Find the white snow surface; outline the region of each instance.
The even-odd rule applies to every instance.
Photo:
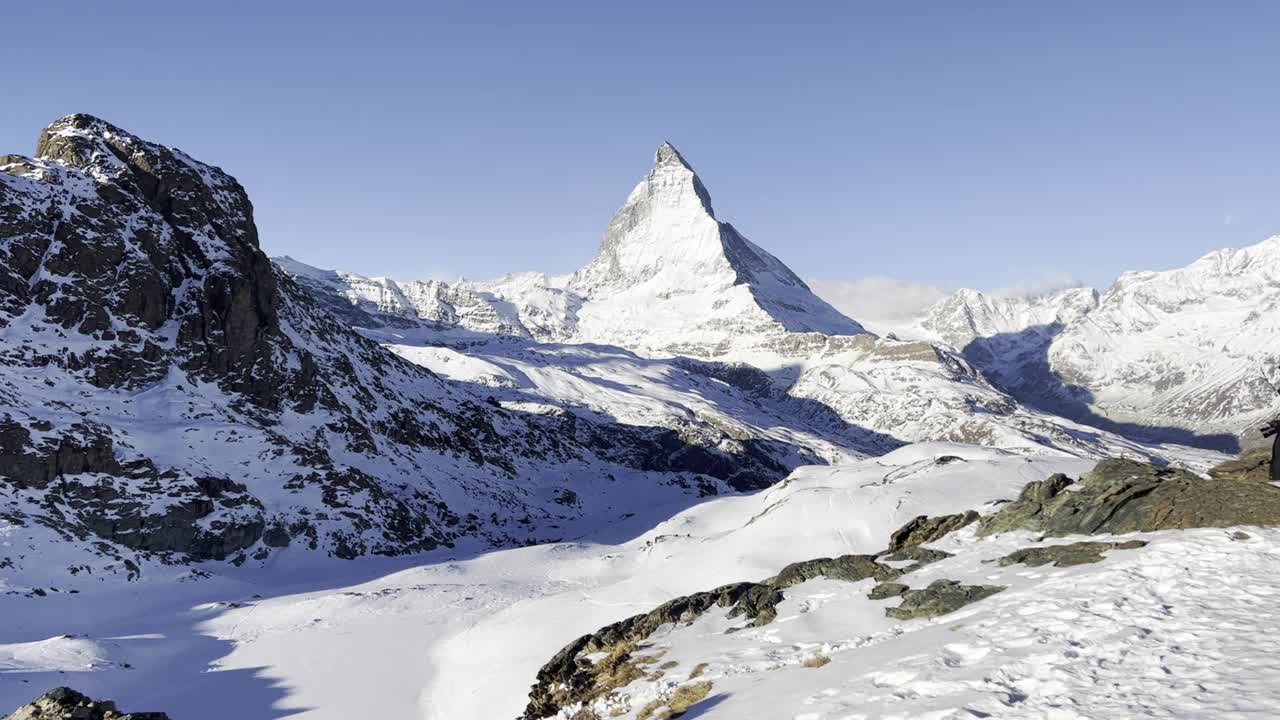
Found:
[[[1012,385],[1048,369],[1061,384],[1078,388],[1071,397],[1109,420],[1186,429],[1201,433],[1243,433],[1246,443],[1257,442],[1257,433],[1245,431],[1279,412],[1280,326],[1280,235],[1248,247],[1213,251],[1186,267],[1166,271],[1124,273],[1104,293],[1081,287],[1033,298],[997,297],[965,289],[929,308],[915,327],[915,336],[963,350],[977,339],[986,339],[986,349],[994,353],[983,368]]]
[[[0,595],[5,631],[0,644],[0,708],[15,707],[46,686],[64,684],[117,699],[124,708],[157,708],[186,719],[234,717],[494,719],[518,716],[538,667],[573,638],[678,596],[735,581],[764,579],[797,559],[879,551],[891,531],[914,516],[983,508],[1054,472],[1082,473],[1092,464],[1080,459],[1027,458],[991,448],[926,443],[841,467],[804,467],[769,491],[713,499],[679,512],[656,505],[572,541],[479,554],[341,562],[287,548],[261,568],[208,564],[153,573],[131,583],[100,579],[95,593],[50,592],[46,598]],[[717,718],[1126,717],[1247,717],[1280,703],[1274,680],[1280,661],[1256,640],[1280,630],[1280,582],[1270,570],[1280,556],[1280,530],[1245,528],[1248,538],[1237,541],[1227,529],[1144,534],[1148,548],[1112,552],[1103,563],[1070,568],[998,567],[987,562],[1036,541],[1020,533],[979,540],[968,531],[952,535],[936,546],[956,556],[906,577],[915,586],[936,577],[1010,586],[1005,592],[936,620],[892,621],[882,614],[891,601],[866,600],[870,584],[812,580],[788,590],[777,622],[724,636],[728,621],[714,609],[692,625],[658,633],[651,648],[678,664],[663,683],[636,682],[625,688],[625,717],[672,690],[699,662],[715,687],[693,717]],[[823,669],[801,666],[818,653],[832,659]]]

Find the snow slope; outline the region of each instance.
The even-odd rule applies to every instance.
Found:
[[[0,595],[0,610],[9,620],[0,659],[0,707],[15,706],[48,685],[70,682],[87,693],[110,695],[129,707],[157,707],[191,720],[220,717],[418,717],[436,720],[515,718],[539,666],[572,638],[680,595],[734,581],[765,578],[795,559],[880,550],[890,532],[918,514],[952,513],[1015,495],[1025,483],[1056,472],[1081,473],[1091,461],[1024,457],[988,448],[934,443],[839,467],[804,467],[780,485],[762,493],[716,498],[689,509],[655,506],[571,541],[472,555],[328,562],[291,547],[260,568],[208,563],[194,570],[209,577],[184,583],[158,573],[93,594]],[[1051,711],[1068,691],[1079,708],[1101,707],[1136,716],[1199,702],[1206,713],[1275,701],[1266,652],[1247,649],[1252,627],[1271,628],[1277,620],[1268,568],[1280,551],[1276,532],[1249,530],[1252,540],[1235,542],[1223,531],[1188,531],[1160,536],[1147,548],[1074,570],[998,568],[980,563],[1030,539],[956,537],[956,557],[928,569],[952,577],[999,579],[1014,589],[938,621],[888,622],[861,584],[840,586],[820,580],[794,587],[776,623],[727,637],[705,634],[719,628],[714,617],[659,639],[687,673],[693,661],[708,662],[718,697],[700,717],[918,717],[964,707],[1024,718]],[[833,661],[817,671],[797,665],[820,651]],[[1205,660],[1232,657],[1229,678]],[[1098,716],[1083,710],[1062,717]]]

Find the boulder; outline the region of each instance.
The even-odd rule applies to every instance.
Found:
[[[960,514],[946,515],[932,518],[922,515],[913,519],[892,534],[890,540],[889,551],[895,552],[905,548],[933,542],[940,539],[949,533],[967,526],[978,520],[980,514],[971,510]]]
[[[962,585],[958,581],[942,579],[933,582],[926,589],[908,590],[901,594],[903,599],[899,606],[885,609],[886,616],[901,620],[936,617],[953,612],[963,607],[1005,590],[1004,586]]]
[[[168,720],[169,716],[162,712],[149,712],[127,713],[118,710],[113,702],[108,700],[96,701],[68,687],[59,687],[47,692],[28,704],[7,715],[3,720]]]
[[[1018,498],[995,514],[981,520],[979,536],[1021,529],[1041,532],[1048,536],[1115,534],[1173,529],[1280,524],[1280,488],[1251,480],[1205,479],[1185,470],[1120,459],[1109,459],[1101,462],[1076,483],[1064,475],[1055,475],[1044,481],[1029,483]]]
[[[1021,563],[1031,567],[1037,567],[1052,563],[1056,567],[1065,567],[1099,562],[1104,559],[1103,552],[1118,549],[1124,550],[1141,548],[1147,545],[1146,541],[1132,540],[1118,543],[1108,542],[1084,542],[1020,549],[999,559],[998,564],[1004,566]]]

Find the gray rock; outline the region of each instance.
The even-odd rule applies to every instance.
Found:
[[[904,594],[909,591],[909,586],[899,583],[887,582],[876,585],[868,594],[868,598],[874,600],[879,600],[902,596]]]
[[[971,510],[964,513],[936,517],[920,516],[913,519],[892,534],[890,540],[889,551],[894,552],[909,547],[930,543],[940,539],[949,533],[967,526],[978,520],[980,515],[976,512]]]
[[[1141,548],[1147,545],[1146,541],[1133,540],[1118,543],[1110,542],[1080,542],[1068,544],[1020,549],[999,559],[998,564],[1004,566],[1021,563],[1031,567],[1037,567],[1052,563],[1056,567],[1063,567],[1100,562],[1104,559],[1104,552],[1117,549],[1124,550]]]
[[[1221,479],[1208,481],[1187,471],[1128,460],[1110,459],[1103,461],[1081,478],[1079,489],[1066,490],[1075,483],[1064,475],[1055,475],[1044,481],[1027,484],[1017,500],[981,521],[979,534],[984,535],[1026,528],[1052,537],[1079,534],[1121,534],[1169,529],[1280,524],[1280,488],[1250,480]]]
[[[1209,471],[1210,476],[1217,480],[1229,480],[1263,482],[1270,482],[1270,469],[1272,461],[1272,449],[1268,447],[1260,447],[1246,452],[1236,459],[1219,464]]]
[[[870,578],[885,580],[897,577],[901,572],[875,562],[875,555],[846,555],[834,558],[820,558],[788,565],[774,577],[759,583],[737,583],[671,600],[649,612],[631,617],[580,637],[562,649],[539,671],[523,716],[524,720],[534,720],[554,716],[562,707],[592,699],[602,683],[602,673],[617,673],[617,662],[593,663],[585,656],[602,652],[615,659],[644,641],[662,626],[690,623],[712,608],[729,608],[728,617],[744,617],[754,626],[766,625],[776,619],[776,606],[785,598],[782,590],[817,577],[826,577],[854,582]]]
[[[168,720],[168,715],[162,712],[149,712],[125,713],[118,710],[113,702],[108,700],[96,701],[76,691],[66,687],[59,687],[45,693],[31,703],[20,708],[4,718],[4,720]]]
[[[947,552],[919,546],[910,546],[903,549],[881,555],[878,560],[888,562],[902,562],[909,561],[914,563],[901,571],[904,573],[908,573],[930,564],[952,556]]]
[[[887,616],[901,620],[936,617],[953,612],[965,606],[1005,590],[1004,586],[963,585],[954,580],[936,580],[923,590],[908,590],[902,594],[902,603],[896,607],[886,608],[885,612]]]

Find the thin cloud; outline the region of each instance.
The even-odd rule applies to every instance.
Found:
[[[910,321],[931,305],[949,294],[946,289],[922,283],[901,280],[884,276],[871,276],[850,280],[812,280],[808,283],[813,291],[843,313],[873,328],[877,325],[890,326]]]

